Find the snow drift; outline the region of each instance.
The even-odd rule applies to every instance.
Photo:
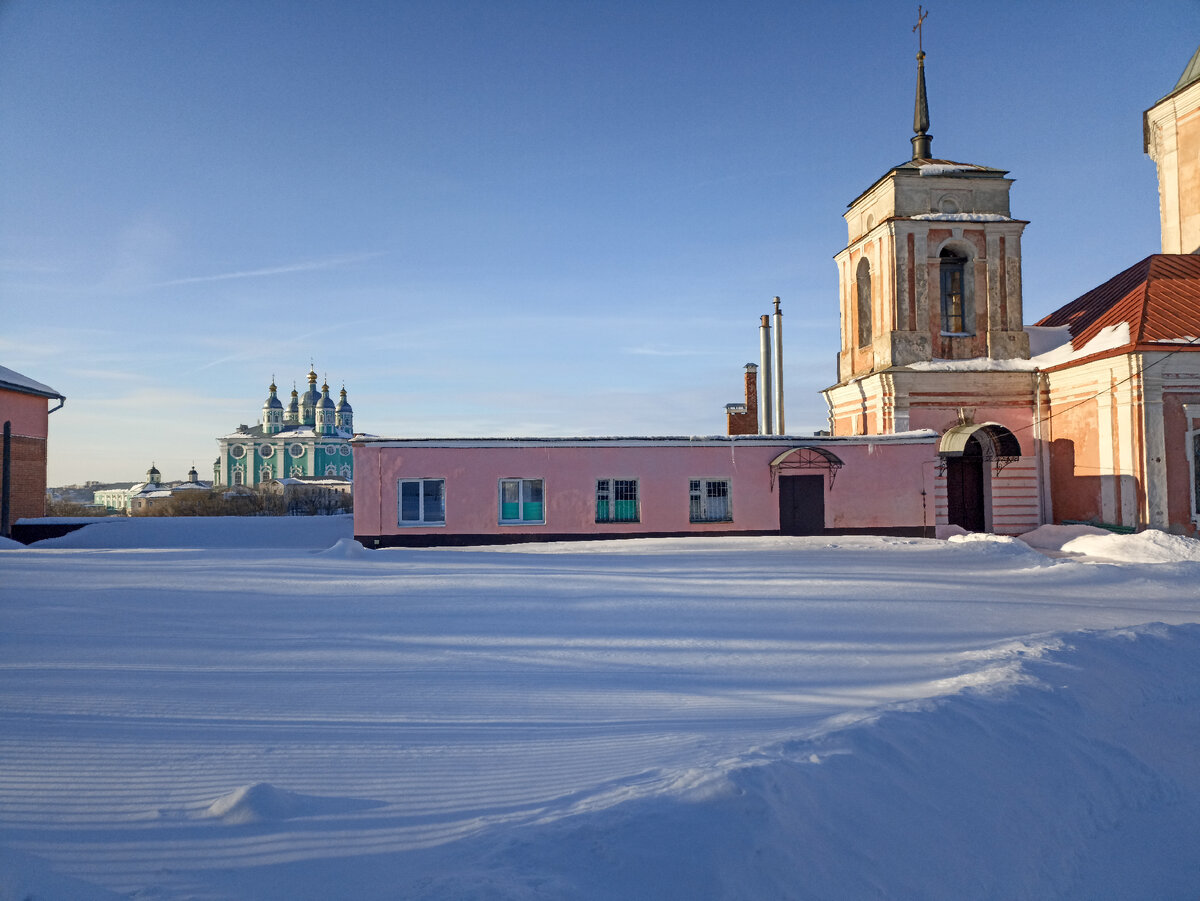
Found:
[[[0,552],[0,901],[129,897],[223,901],[459,899],[1189,898],[1197,897],[1200,733],[1200,567],[1193,542],[1173,536],[1100,536],[1084,531],[1032,537],[1055,553],[1082,537],[1106,540],[1053,559],[1014,539],[969,535],[955,541],[868,537],[680,539],[518,547],[367,551],[323,521],[298,521],[314,532],[275,535],[261,522],[258,549],[222,546],[241,524],[184,523],[176,547],[138,547],[165,540],[151,520],[83,530],[93,547],[31,546]]]

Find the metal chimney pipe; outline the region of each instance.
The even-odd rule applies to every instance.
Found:
[[[761,364],[760,368],[761,388],[759,393],[761,416],[759,434],[774,435],[773,420],[774,393],[772,376],[773,372],[770,317],[764,313],[761,317],[760,338],[760,350]]]
[[[782,315],[780,305],[780,299],[777,295],[774,299],[774,394],[773,398],[775,434],[786,435],[785,426],[784,403],[783,371]]]

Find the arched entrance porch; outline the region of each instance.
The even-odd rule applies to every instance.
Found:
[[[946,483],[947,521],[968,531],[981,532],[992,530],[991,477],[1022,456],[1019,441],[1009,429],[998,423],[961,424],[946,431],[939,444],[939,454]]]

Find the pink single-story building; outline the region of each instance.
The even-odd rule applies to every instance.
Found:
[[[697,437],[485,439],[396,439],[361,437],[355,439],[355,537],[366,546],[474,544],[623,537],[851,533],[935,535],[938,499],[939,436],[930,430],[909,433],[845,438],[766,435]]]

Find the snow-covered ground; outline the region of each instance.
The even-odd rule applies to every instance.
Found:
[[[457,549],[366,551],[351,541],[348,517],[281,520],[111,520],[35,546],[0,548],[0,901],[36,899],[618,899],[1097,898],[1197,899],[1200,877],[1200,543],[1158,533],[1116,537],[1080,527],[1046,527],[1022,541],[992,537],[675,539]]]

